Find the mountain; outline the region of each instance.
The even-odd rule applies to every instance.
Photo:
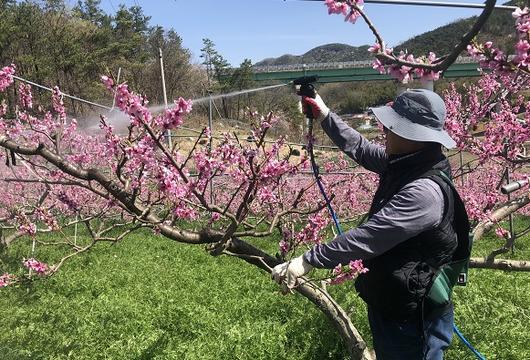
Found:
[[[255,64],[255,66],[283,65],[313,63],[339,62],[357,60],[366,60],[371,58],[370,54],[367,50],[369,46],[365,45],[358,47],[342,44],[335,43],[321,46],[314,48],[302,55],[284,55],[277,58],[267,58]]]
[[[429,51],[433,51],[438,55],[448,54],[456,44],[459,38],[469,30],[476,20],[477,16],[461,19],[414,37],[395,47],[395,52],[404,49],[416,56],[427,55]],[[367,50],[369,45],[356,47],[344,44],[328,44],[314,48],[302,55],[284,55],[277,58],[269,58],[256,63],[255,66],[302,64],[367,60],[373,58]],[[490,40],[498,47],[505,51],[512,49],[516,39],[514,28],[514,21],[509,10],[495,10],[492,14],[478,36],[478,41]]]

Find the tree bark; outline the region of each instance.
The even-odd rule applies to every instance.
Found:
[[[488,260],[484,258],[471,258],[469,264],[469,268],[493,269],[498,270],[517,271],[526,272],[530,271],[530,261],[520,260],[514,260],[496,259]]]

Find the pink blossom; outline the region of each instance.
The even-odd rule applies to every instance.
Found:
[[[290,243],[282,239],[279,243],[279,246],[281,254],[284,255],[290,251]]]
[[[318,244],[322,241],[321,237],[320,232],[326,227],[329,222],[329,218],[326,213],[321,211],[321,212],[309,216],[307,225],[295,236],[296,240],[300,243],[309,244]]]
[[[25,267],[36,272],[36,273],[41,275],[46,273],[48,271],[49,267],[48,265],[33,258],[31,258],[24,261],[23,264]]]
[[[6,287],[11,285],[16,282],[16,276],[12,274],[6,273],[4,273],[4,274],[0,276],[0,288]]]
[[[355,279],[359,275],[368,272],[368,269],[363,266],[362,260],[353,260],[349,262],[348,266],[344,268],[340,263],[332,271],[332,277],[329,282],[333,285],[341,284],[349,280]]]
[[[369,271],[368,268],[364,267],[362,260],[358,259],[360,260],[351,260],[349,264],[350,269],[357,273],[361,273],[359,274],[365,273]]]
[[[530,43],[526,40],[519,40],[516,44],[516,46],[515,47],[519,56],[524,55],[526,55],[528,51],[530,48]]]
[[[495,229],[495,233],[498,237],[503,238],[507,238],[507,237],[509,234],[509,232],[505,229],[499,226]]]
[[[273,191],[272,192],[271,188],[266,186],[267,187],[263,187],[258,190],[258,199],[264,203],[272,203],[277,202],[277,198]]]
[[[221,214],[217,213],[212,213],[210,220],[211,223],[216,222],[221,219]]]
[[[526,7],[522,9],[520,8],[516,8],[512,13],[512,18],[513,16],[516,20],[517,19],[521,17],[529,14],[530,10]]]
[[[372,67],[375,71],[376,69],[380,74],[384,74],[386,71],[386,70],[383,64],[379,59],[375,58],[372,63]]]
[[[158,126],[164,129],[173,129],[182,125],[184,121],[183,115],[188,114],[192,109],[192,100],[185,100],[182,98],[177,99],[179,100],[175,100],[174,105],[171,109],[166,109],[164,115],[161,117],[157,118]]]
[[[187,220],[196,220],[198,217],[198,213],[193,209],[189,207],[181,206],[180,206],[176,208],[174,212],[176,217],[180,219]]]
[[[15,65],[10,65],[12,66],[7,66],[3,67],[0,71],[0,92],[2,92],[14,82],[13,76],[15,73]]]
[[[52,98],[52,103],[54,111],[58,114],[61,120],[61,122],[65,120],[66,118],[66,112],[63,100],[63,97],[61,92],[57,86],[56,85],[53,89]]]
[[[107,89],[111,90],[113,88],[114,84],[114,83],[113,79],[105,75],[102,75],[101,78],[101,80]]]
[[[368,48],[368,51],[372,53],[378,53],[380,51],[381,47],[382,46],[378,43],[375,43],[375,44]]]
[[[32,99],[31,86],[28,84],[20,83],[19,86],[19,102],[22,107],[26,109],[31,109],[33,106]]]

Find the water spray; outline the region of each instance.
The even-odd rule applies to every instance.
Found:
[[[215,100],[219,99],[232,97],[245,94],[262,91],[273,89],[286,86],[292,83],[292,80],[291,82],[280,84],[267,86],[256,88],[237,91],[232,92],[224,94],[213,95],[191,100],[193,105],[200,104],[210,100]],[[152,112],[157,112],[165,109],[166,107],[165,105],[160,105],[152,107],[148,109]],[[175,105],[167,107],[169,110],[171,108]]]

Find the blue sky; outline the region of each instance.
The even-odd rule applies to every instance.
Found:
[[[106,12],[114,13],[120,3],[130,6],[138,4],[143,8],[145,14],[151,16],[151,25],[159,24],[167,28],[172,28],[182,37],[184,46],[192,51],[194,62],[200,62],[200,52],[203,38],[209,38],[214,42],[219,53],[234,66],[238,65],[247,57],[254,63],[268,57],[275,57],[285,54],[301,55],[314,47],[329,43],[343,43],[355,46],[374,43],[374,38],[364,22],[360,21],[354,25],[344,22],[341,16],[327,14],[327,10],[323,2],[284,0],[157,0],[153,1],[137,0],[102,0],[101,5]],[[457,19],[479,14],[480,10],[466,9],[366,4],[365,9],[382,34],[388,44],[393,46],[413,36],[449,23]],[[461,2],[473,2],[470,0],[457,0]]]

